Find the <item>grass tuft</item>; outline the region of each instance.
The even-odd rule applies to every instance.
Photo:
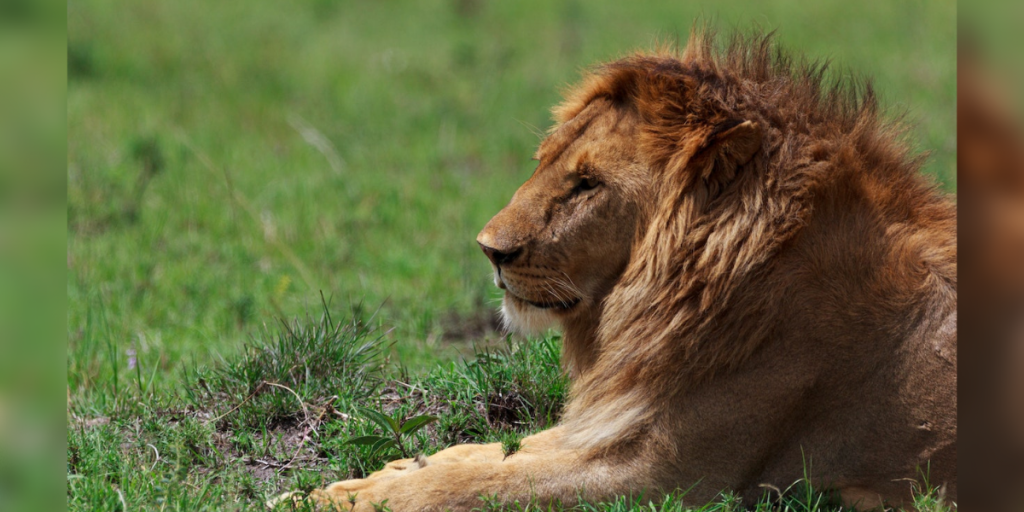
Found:
[[[252,428],[294,424],[308,414],[301,405],[311,398],[324,405],[332,397],[342,395],[350,402],[364,399],[375,391],[381,383],[382,351],[381,337],[377,330],[354,316],[344,322],[334,322],[325,303],[320,318],[289,322],[281,321],[277,329],[264,326],[239,355],[211,369],[187,369],[183,378],[188,401],[197,409],[208,409],[215,403],[228,409],[218,417],[222,429],[243,427]]]
[[[518,343],[507,337],[503,346],[478,350],[474,359],[464,360],[437,368],[424,377],[424,383],[450,403],[452,408],[467,413],[476,412],[483,423],[463,426],[465,433],[474,428],[499,432],[512,429],[523,432],[541,430],[557,423],[567,397],[569,383],[560,366],[561,338],[557,335]],[[499,439],[487,437],[487,442]]]

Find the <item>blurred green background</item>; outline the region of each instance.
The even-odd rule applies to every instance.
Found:
[[[925,168],[947,191],[955,188],[955,94],[956,4],[950,1],[777,2],[682,2],[429,0],[416,2],[307,0],[291,2],[252,0],[243,2],[74,0],[67,3],[67,346],[69,395],[80,404],[108,385],[113,369],[136,357],[158,385],[175,386],[182,361],[204,363],[233,351],[260,324],[318,307],[321,291],[338,307],[359,304],[392,330],[393,360],[417,370],[491,339],[497,298],[487,262],[473,241],[477,232],[532,172],[531,153],[550,122],[549,109],[587,66],[665,41],[685,41],[692,21],[703,16],[724,32],[755,27],[776,31],[783,46],[813,59],[830,58],[838,70],[873,76],[884,104],[895,114],[907,112],[919,149],[931,152]]]

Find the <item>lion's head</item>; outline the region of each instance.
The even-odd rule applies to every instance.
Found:
[[[762,146],[762,129],[758,122],[708,96],[697,70],[685,70],[681,61],[665,56],[639,56],[604,66],[554,110],[557,123],[534,155],[538,168],[502,211],[493,217],[476,239],[493,265],[495,284],[506,291],[501,310],[507,327],[526,333],[535,333],[556,324],[590,338],[599,323],[605,299],[626,270],[652,223],[666,220],[658,215],[660,205],[678,206],[680,186],[686,194],[707,195],[740,166],[747,163]],[[651,81],[651,68],[673,66],[672,80]],[[587,356],[569,353],[569,367],[588,363],[572,359]]]
[[[502,312],[508,326],[526,332],[536,332],[556,323],[591,318],[605,296],[623,271],[630,257],[631,247],[645,223],[645,205],[653,189],[652,174],[636,152],[637,125],[632,115],[606,100],[592,102],[584,112],[563,124],[541,144],[535,156],[539,163],[532,177],[517,191],[508,205],[490,221],[476,239],[493,264],[495,284],[505,290]]]

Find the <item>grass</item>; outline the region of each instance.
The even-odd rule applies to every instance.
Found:
[[[349,438],[383,433],[355,413],[362,406],[406,419],[428,414],[440,419],[409,437],[410,446],[428,451],[464,441],[500,441],[511,450],[522,436],[556,422],[567,384],[557,370],[559,343],[554,334],[513,349],[495,329],[496,290],[474,236],[533,170],[529,158],[549,120],[548,109],[585,66],[661,41],[683,40],[695,17],[711,17],[723,31],[756,25],[777,30],[780,43],[811,58],[831,58],[837,71],[870,74],[891,113],[906,112],[920,149],[931,152],[924,171],[949,191],[955,189],[955,77],[956,9],[955,2],[647,2],[642,9],[623,2],[434,0],[419,2],[338,2],[327,0],[222,2],[85,0],[67,5],[67,278],[68,506],[77,510],[129,508],[248,508],[279,489],[308,487],[375,469],[395,452],[345,444]],[[330,296],[337,322],[315,318],[281,324],[278,320],[322,309],[323,294]]]

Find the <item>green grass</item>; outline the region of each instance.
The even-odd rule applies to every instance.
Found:
[[[555,422],[567,385],[557,371],[557,338],[528,341],[529,352],[508,351],[494,327],[497,292],[474,236],[533,170],[529,158],[549,122],[548,110],[586,66],[664,41],[684,40],[695,17],[712,18],[722,31],[757,26],[776,30],[781,44],[810,58],[830,58],[838,71],[872,75],[884,103],[895,114],[906,112],[920,149],[931,153],[924,170],[950,191],[955,189],[955,65],[956,7],[954,2],[646,2],[640,7],[626,2],[434,0],[419,2],[236,2],[88,0],[67,5],[67,384],[69,400],[68,503],[72,509],[191,507],[229,502],[243,508],[282,488],[305,487],[375,469],[392,453],[370,455],[342,443],[353,435],[374,435],[369,423],[339,418],[363,405],[402,415],[437,414],[440,421],[415,434],[426,450],[470,439],[514,444],[518,436]],[[276,320],[319,309],[323,294],[346,319],[330,326],[308,318],[283,330]],[[298,449],[310,462],[284,468],[252,461],[286,461]],[[312,441],[296,441],[309,426]]]

